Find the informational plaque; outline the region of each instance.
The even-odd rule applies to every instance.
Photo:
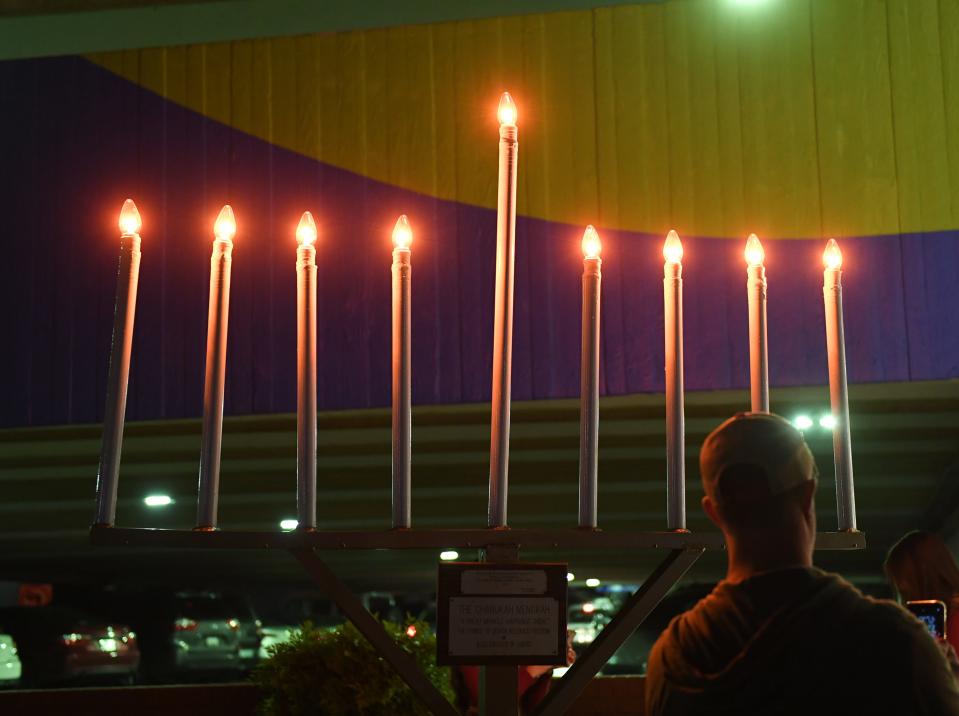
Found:
[[[445,665],[464,664],[491,664],[566,665],[567,565],[552,563],[458,563],[439,564],[437,607],[437,629],[438,663]]]

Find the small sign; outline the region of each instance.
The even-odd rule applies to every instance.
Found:
[[[437,627],[438,663],[445,665],[460,664],[513,664],[566,665],[567,565],[551,563],[445,563],[439,565]]]

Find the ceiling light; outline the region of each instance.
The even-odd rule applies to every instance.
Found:
[[[174,502],[173,498],[168,495],[156,494],[158,495],[149,495],[144,498],[144,504],[149,507],[164,507],[173,504]]]
[[[293,518],[288,518],[280,521],[279,525],[282,530],[288,531],[295,530],[298,526],[298,520]]]
[[[794,418],[793,423],[796,428],[800,430],[806,430],[813,426],[813,422],[811,418],[807,415],[799,415]]]
[[[833,415],[829,414],[825,414],[820,417],[819,422],[819,426],[824,429],[828,430],[832,430],[836,427],[837,423],[836,419]]]
[[[585,583],[587,587],[596,587],[600,585],[600,580],[596,578],[588,578]]]
[[[447,550],[440,553],[440,559],[443,561],[453,561],[458,559],[459,555],[457,551],[453,550]]]

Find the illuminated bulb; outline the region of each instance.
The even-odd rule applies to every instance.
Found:
[[[392,239],[393,243],[396,248],[409,248],[412,237],[412,231],[407,217],[404,213],[396,221],[392,234]]]
[[[596,578],[588,578],[585,583],[587,587],[598,587],[600,584],[600,580]]]
[[[305,211],[302,215],[296,231],[296,235],[297,239],[301,245],[311,245],[316,241],[317,235],[317,230],[315,222],[310,211]]]
[[[837,423],[836,419],[833,415],[827,414],[821,416],[819,420],[819,424],[821,428],[828,430],[832,430],[836,427]]]
[[[459,555],[457,551],[453,550],[447,550],[440,553],[440,559],[443,561],[453,561],[458,559]]]
[[[279,524],[281,529],[286,531],[295,530],[298,526],[298,520],[290,518],[281,520]]]
[[[681,240],[675,230],[670,230],[665,241],[663,248],[663,256],[667,262],[677,264],[681,262],[683,255],[683,248]]]
[[[842,254],[837,242],[833,239],[830,239],[823,254],[823,262],[826,268],[834,270],[840,269],[842,264]]]
[[[747,240],[744,254],[747,264],[751,266],[759,266],[763,265],[765,254],[761,242],[755,233],[749,235]]]
[[[600,238],[593,225],[588,225],[584,232],[582,240],[582,248],[585,258],[595,259],[599,257],[602,248]]]
[[[236,223],[232,208],[228,204],[223,206],[217,217],[214,226],[214,232],[217,240],[224,241],[231,241],[235,235],[236,231]]]
[[[512,126],[516,125],[517,113],[517,109],[515,104],[508,92],[504,92],[501,97],[498,109],[498,119],[501,125],[507,125]]]
[[[592,602],[588,602],[583,604],[581,608],[583,613],[588,614],[592,614],[595,610],[595,606]]]
[[[574,573],[570,572],[568,572],[566,576],[567,582],[571,582],[574,581],[575,577]]]
[[[417,630],[416,626],[411,624],[407,628],[405,631],[406,635],[410,638],[415,638],[417,634]]]
[[[149,507],[163,507],[171,504],[175,501],[170,496],[166,495],[150,495],[144,498],[144,504]]]
[[[119,228],[124,235],[131,235],[138,234],[142,225],[140,214],[133,200],[128,198],[123,205],[119,217]]]
[[[809,416],[805,415],[799,415],[794,419],[793,423],[796,428],[800,430],[804,430],[808,429],[813,426],[813,421]]]

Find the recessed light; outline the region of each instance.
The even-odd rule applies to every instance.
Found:
[[[146,506],[151,507],[164,507],[173,504],[174,502],[173,498],[168,495],[162,495],[159,494],[155,495],[149,495],[145,497],[143,501]]]

